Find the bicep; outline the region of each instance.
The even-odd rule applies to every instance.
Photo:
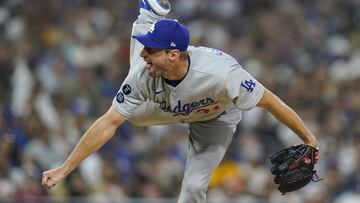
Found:
[[[289,108],[283,101],[270,91],[269,90],[265,88],[264,93],[260,100],[259,101],[256,106],[259,107],[263,108],[272,113],[279,112],[283,112],[283,110]]]
[[[259,101],[256,106],[259,107],[263,108],[268,109],[272,102],[273,103],[274,98],[272,97],[274,97],[273,93],[269,91],[269,90],[265,88],[264,93],[262,97]]]

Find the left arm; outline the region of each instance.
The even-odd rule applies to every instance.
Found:
[[[275,118],[288,127],[300,137],[304,142],[306,144],[317,148],[317,141],[314,135],[311,133],[297,113],[287,105],[279,98],[271,92],[265,88],[264,94],[259,102],[257,106],[265,109],[271,113]]]

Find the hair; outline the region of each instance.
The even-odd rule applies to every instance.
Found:
[[[187,51],[182,51],[184,52],[180,52],[180,57],[179,55],[180,60],[187,60],[189,55],[189,52]],[[172,50],[165,50],[166,53],[168,53]]]
[[[185,52],[180,52],[180,58],[179,56],[180,60],[187,60],[189,55],[189,52],[187,51],[183,51]]]

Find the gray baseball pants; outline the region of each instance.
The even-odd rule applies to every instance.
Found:
[[[222,115],[220,118],[207,121],[189,123],[189,145],[183,180],[178,203],[206,203],[206,193],[210,178],[212,173],[220,163],[233,137],[237,124],[240,120],[242,114],[234,112],[234,113]],[[156,103],[149,102],[144,102],[129,120],[132,123],[139,126],[157,124],[164,124],[164,121],[170,121],[165,117],[169,115],[162,115]]]
[[[206,203],[206,193],[210,178],[212,173],[220,163],[231,141],[237,125],[226,125],[214,122],[208,121],[206,122],[198,122],[190,124],[189,145],[189,149],[187,157],[183,181],[178,203]]]

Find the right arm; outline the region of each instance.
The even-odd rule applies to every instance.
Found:
[[[118,126],[122,124],[126,120],[125,116],[120,115],[112,106],[108,111],[95,122],[84,134],[76,146],[66,160],[60,167],[47,171],[43,172],[42,185],[48,189],[52,187],[61,180],[74,170],[82,161],[90,155],[98,150],[102,146],[111,138],[113,137],[116,130]]]

